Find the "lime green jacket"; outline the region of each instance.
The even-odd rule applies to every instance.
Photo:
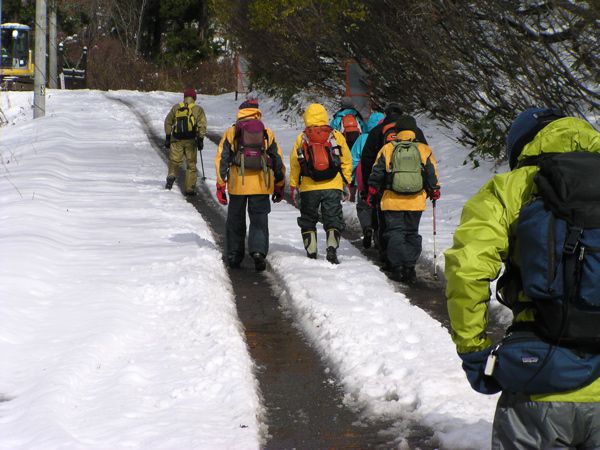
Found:
[[[533,180],[538,166],[518,166],[515,170],[492,177],[464,206],[460,223],[455,232],[452,247],[445,252],[445,273],[447,284],[446,292],[453,339],[459,354],[482,350],[492,344],[486,333],[491,281],[497,278],[505,261],[509,258],[509,241],[514,231],[519,212],[523,204],[531,199],[535,187]],[[583,151],[600,152],[600,133],[584,120],[571,117],[567,117],[552,122],[540,131],[531,142],[524,147],[518,161],[531,156],[549,153]],[[582,389],[566,393],[536,396],[535,400],[552,401],[600,401],[600,379]],[[526,308],[514,321],[533,320],[533,312]],[[528,300],[520,293],[519,299]]]

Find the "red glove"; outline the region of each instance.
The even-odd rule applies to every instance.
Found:
[[[342,202],[347,202],[350,198],[350,191],[351,187],[348,183],[347,185],[344,185],[343,191]]]
[[[441,192],[439,188],[438,189],[434,189],[429,192],[429,196],[432,201],[436,201],[440,199],[441,195]]]
[[[272,200],[274,203],[278,203],[282,200],[284,192],[284,185],[280,185],[282,186],[275,186],[274,188],[274,192],[272,195]]]
[[[377,205],[377,197],[379,192],[377,188],[374,186],[369,186],[368,190],[368,194],[366,200],[367,205],[372,208],[375,208]]]
[[[297,198],[298,192],[297,188],[293,187],[290,187],[292,201],[295,207],[298,208],[298,203]]]
[[[229,204],[228,203],[226,192],[226,185],[219,185],[217,182],[217,193],[216,191],[217,199],[221,205],[225,205]]]

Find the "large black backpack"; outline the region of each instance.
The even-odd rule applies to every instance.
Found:
[[[552,342],[568,345],[600,348],[600,154],[585,152],[543,155],[527,163],[539,165],[539,170],[534,179],[538,191],[535,197],[520,210],[516,231],[515,257],[520,263],[520,271],[516,275],[525,295],[532,300],[535,311],[535,325],[538,332]],[[515,276],[514,270],[508,269],[507,276]]]

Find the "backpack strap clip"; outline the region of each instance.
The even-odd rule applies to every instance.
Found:
[[[583,231],[582,227],[571,226],[566,237],[563,249],[563,254],[573,255],[576,249]]]

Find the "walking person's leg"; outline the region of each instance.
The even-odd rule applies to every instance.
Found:
[[[345,229],[345,224],[343,216],[342,199],[342,192],[334,189],[322,190],[322,195],[321,210],[323,223],[327,236],[327,260],[335,264],[339,263],[337,256],[337,249],[339,246],[341,232]]]
[[[231,267],[239,267],[244,257],[245,251],[246,223],[246,206],[248,196],[242,195],[230,195],[229,196],[228,212],[226,222],[226,252],[228,265]]]
[[[248,198],[248,213],[250,221],[248,235],[248,249],[250,254],[254,260],[256,271],[262,271],[266,268],[265,258],[268,252],[269,244],[268,213],[269,215],[271,208],[269,195],[250,195]]]
[[[422,211],[402,211],[402,219],[403,223],[401,232],[403,236],[404,245],[402,245],[400,250],[403,261],[404,269],[404,281],[408,283],[412,283],[416,282],[416,274],[415,267],[418,259],[422,251],[422,237],[418,234],[420,220],[422,215]]]
[[[184,155],[184,150],[183,145],[181,141],[175,141],[171,142],[169,151],[168,172],[166,184],[165,188],[170,190],[172,188],[173,184],[177,177],[179,169],[183,161]]]
[[[184,149],[186,161],[185,184],[184,182],[185,192],[188,195],[195,194],[196,190],[197,174],[197,149],[194,141],[185,140]]]
[[[317,256],[317,245],[316,226],[319,216],[319,209],[321,202],[321,191],[316,191],[300,192],[300,217],[298,217],[297,222],[301,230],[303,244],[309,258],[315,259]]]

